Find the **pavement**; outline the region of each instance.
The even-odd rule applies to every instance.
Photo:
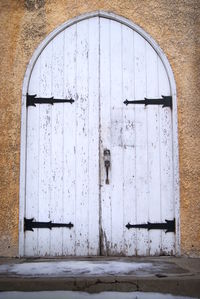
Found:
[[[200,259],[196,258],[172,257],[142,257],[138,258],[132,257],[90,257],[86,258],[74,257],[49,259],[34,258],[0,258],[0,291],[55,291],[62,290],[95,293],[110,291],[117,292],[148,292],[169,293],[174,295],[195,297],[200,299]]]

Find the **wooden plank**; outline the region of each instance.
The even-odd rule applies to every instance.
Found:
[[[89,127],[88,137],[89,147],[89,155],[88,160],[89,166],[89,183],[88,181],[89,189],[88,216],[89,225],[88,230],[89,248],[88,255],[99,255],[99,189],[99,18],[95,18],[89,19],[89,53],[88,60],[89,65],[88,90],[88,99]]]
[[[51,152],[51,191],[50,214],[50,218],[52,222],[59,223],[64,223],[63,210],[63,120],[64,116],[63,113],[64,105],[72,106],[68,103],[62,104],[63,103],[58,103],[53,105],[52,110],[52,125]],[[63,98],[63,57],[64,59],[63,38],[64,37],[63,32],[58,35],[52,40],[52,68],[51,66],[52,74],[52,95],[56,98]],[[67,229],[65,228],[53,228],[51,232],[50,249],[50,255],[53,256],[62,255],[62,231]]]
[[[51,105],[39,105],[40,114],[40,118],[39,122],[40,128],[39,141],[40,139],[39,148],[39,204],[38,221],[50,221],[50,219],[51,186],[51,141],[52,124],[51,113],[52,109]],[[52,64],[51,65],[52,57],[52,43],[50,43],[41,54],[40,73],[40,96],[45,97],[51,97],[51,87]],[[49,255],[50,251],[50,231],[46,229],[38,229],[38,255],[41,256]]]
[[[27,114],[27,149],[26,172],[26,194],[25,217],[28,219],[33,218],[38,219],[38,183],[39,183],[38,176],[39,154],[39,106],[33,107],[29,106]],[[37,244],[38,236],[38,230],[35,228],[34,232],[26,231],[25,234],[25,250],[24,252],[25,256],[38,256],[38,248]],[[36,94],[39,92],[40,64],[40,58],[36,64],[32,73],[28,93],[31,94]]]
[[[130,256],[136,254],[136,230],[128,230],[125,226],[129,223],[136,223],[136,209],[135,186],[135,108],[133,105],[130,110],[130,108],[124,105],[123,108],[123,135],[124,157],[124,162],[123,188],[124,210],[124,221],[123,225],[124,231],[124,254]],[[123,76],[123,101],[126,99],[134,99],[134,32],[129,28],[123,25],[122,30],[122,40]]]
[[[111,225],[112,218],[111,211],[111,194],[110,185],[105,184],[106,175],[104,163],[104,157],[103,155],[104,149],[111,149],[111,127],[110,104],[110,65],[110,22],[108,19],[100,18],[100,123],[101,121],[100,130],[100,162],[101,170],[100,168],[101,180],[101,208],[100,212],[101,234],[101,255],[109,255],[112,236]],[[112,175],[110,170],[109,176],[110,182],[112,182]]]
[[[161,211],[162,223],[166,219],[173,220],[175,216],[174,206],[173,183],[173,166],[172,153],[173,155],[172,146],[172,114],[170,108],[160,108],[160,144],[161,166]],[[169,82],[166,71],[160,59],[158,61],[159,85],[159,93],[162,95],[170,95],[170,89]],[[171,255],[175,254],[175,233],[168,233],[166,234],[163,230],[162,235],[162,254]]]
[[[160,181],[160,139],[159,132],[160,128],[159,123],[159,105],[149,105],[146,110],[147,112],[147,135],[148,157],[148,194],[149,218],[150,223],[161,222],[161,203],[160,196],[161,198]],[[146,84],[147,88],[147,98],[159,98],[158,81],[158,65],[157,63],[158,55],[148,42],[146,42],[146,76],[147,80]],[[150,255],[160,255],[161,239],[161,230],[150,230],[149,233],[149,251]]]
[[[111,251],[112,255],[118,254],[116,255],[122,254],[124,249],[123,238],[124,229],[123,226],[123,158],[123,109],[122,84],[122,40],[121,29],[122,25],[119,23],[114,21],[110,21],[110,59],[111,79],[110,83],[111,103],[110,111],[111,115],[111,149],[110,147],[111,155],[111,181],[110,185],[111,191],[112,235],[112,240]]]
[[[67,99],[71,97],[76,101],[70,106],[65,105],[64,108],[63,133],[64,154],[63,159],[64,160],[63,179],[64,184],[63,187],[63,221],[67,223],[71,222],[75,225],[71,230],[67,229],[63,230],[63,255],[75,255],[76,229],[76,220],[75,216],[76,202],[76,176],[75,178],[76,170],[76,104],[77,100],[76,89],[76,25],[73,25],[65,30],[64,35],[65,35],[64,58],[64,95]]]
[[[76,124],[76,255],[88,255],[88,248],[89,244],[88,239],[88,198],[89,194],[88,185],[88,177],[89,173],[88,164],[88,100],[88,34],[88,20],[85,20],[80,23],[77,23],[77,95],[78,93],[76,116],[77,117]]]
[[[137,224],[144,223],[148,222],[148,180],[147,169],[148,165],[147,144],[147,119],[146,108],[142,105],[135,105],[135,143],[136,149],[135,153],[136,165],[136,175],[135,179],[136,189],[136,196],[137,204],[136,202],[137,217],[136,222]],[[146,56],[145,41],[140,35],[135,32],[134,37],[134,51],[135,55],[134,59],[135,63],[135,99],[143,99],[146,95]],[[137,244],[136,255],[149,255],[149,246],[148,231],[141,229],[136,229],[137,240]],[[128,108],[133,109],[130,104]]]

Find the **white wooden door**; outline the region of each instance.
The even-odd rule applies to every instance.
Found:
[[[129,229],[125,228],[128,223],[133,224],[164,223],[166,219],[172,221],[174,217],[173,182],[172,141],[171,109],[168,107],[164,108],[160,105],[124,105],[124,100],[141,100],[145,98],[161,98],[161,95],[170,95],[169,81],[164,66],[156,52],[146,40],[130,28],[115,21],[101,18],[100,23],[100,111],[101,130],[100,134],[101,184],[101,253],[105,255],[135,255],[146,256],[150,255],[175,254],[175,232],[166,232],[166,230]],[[103,152],[105,148],[111,150],[110,185],[105,184],[105,168],[103,164]]]
[[[26,191],[26,203],[25,218],[39,222],[70,223],[74,225],[71,229],[63,227],[49,229],[41,228],[34,228],[34,231],[25,231],[25,255],[36,256],[55,255],[99,255],[99,148],[98,144],[99,112],[99,64],[98,60],[99,42],[98,30],[99,22],[97,17],[74,25],[68,28],[55,37],[45,48],[36,62],[30,81],[28,93],[32,95],[37,93],[37,97],[52,97],[59,99],[70,98],[74,99],[74,103],[58,103],[53,105],[45,104],[36,104],[36,106],[28,106],[27,160]]]
[[[163,95],[170,96],[169,81],[164,67],[158,55],[146,40],[130,28],[116,21],[99,17],[94,17],[79,22],[65,29],[49,42],[37,60],[31,76],[28,91],[28,95],[38,95],[34,98],[74,99],[73,103],[36,104],[27,108],[27,147],[26,170],[26,194],[25,217],[33,223],[38,222],[40,227],[25,231],[25,256],[88,255],[149,255],[174,254],[175,233],[163,230],[150,230],[139,228],[127,229],[126,224],[159,223],[174,219],[172,155],[172,141],[171,108],[158,105],[147,106],[141,105],[126,105],[122,103],[127,99],[159,98]],[[109,184],[105,184],[106,174],[104,150],[110,150],[111,164],[108,170]],[[74,227],[59,227],[47,228],[49,220],[54,224],[65,224],[72,223]]]

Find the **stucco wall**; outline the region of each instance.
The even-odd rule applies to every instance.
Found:
[[[153,37],[164,51],[172,67],[177,85],[179,133],[180,172],[181,218],[181,253],[193,256],[200,256],[200,140],[199,122],[200,108],[199,102],[200,94],[199,84],[200,70],[200,0],[108,0],[76,0],[0,0],[0,102],[0,196],[1,200],[0,219],[0,256],[18,256],[18,223],[19,189],[20,150],[21,91],[23,79],[27,65],[34,51],[40,42],[55,28],[67,20],[83,13],[98,10],[112,11],[129,19],[141,27]]]

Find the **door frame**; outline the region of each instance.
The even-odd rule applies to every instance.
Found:
[[[19,257],[24,256],[24,229],[23,231],[24,223],[25,205],[26,183],[25,181],[26,177],[26,159],[27,125],[27,118],[26,95],[28,91],[30,79],[34,66],[41,53],[50,41],[61,32],[72,25],[84,20],[95,17],[100,17],[116,21],[127,26],[138,33],[151,45],[158,55],[163,63],[169,80],[173,103],[172,116],[172,130],[173,152],[173,189],[175,210],[176,226],[175,251],[175,255],[180,255],[180,203],[179,180],[179,159],[178,136],[177,106],[176,95],[176,86],[174,76],[169,62],[163,51],[150,35],[137,25],[125,18],[110,12],[102,11],[95,11],[93,12],[87,13],[76,17],[62,24],[48,35],[37,48],[29,62],[24,77],[22,91],[21,114],[21,137],[20,160],[20,178],[19,201]]]

